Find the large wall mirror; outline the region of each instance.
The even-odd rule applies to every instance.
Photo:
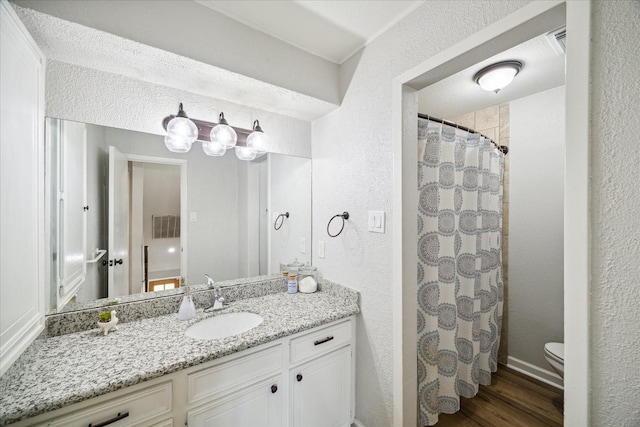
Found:
[[[52,118],[46,120],[47,193],[46,200],[50,230],[49,256],[50,300],[49,314],[101,305],[107,301],[121,301],[138,297],[152,297],[174,292],[182,285],[204,284],[207,273],[215,282],[278,273],[282,262],[311,262],[311,159],[269,153],[251,162],[239,160],[231,149],[222,157],[207,157],[197,141],[185,155],[167,151],[162,136]]]

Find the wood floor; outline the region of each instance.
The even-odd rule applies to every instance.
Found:
[[[455,414],[440,414],[436,427],[506,427],[563,426],[563,391],[500,365],[498,371],[492,375],[492,386],[481,386],[477,395],[473,399],[461,398],[461,410]]]

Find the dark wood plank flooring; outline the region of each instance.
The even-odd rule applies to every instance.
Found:
[[[563,426],[563,391],[522,374],[504,366],[500,365],[498,371],[492,375],[492,386],[481,386],[477,395],[473,399],[461,398],[461,410],[454,414],[440,414],[436,427],[516,427]]]

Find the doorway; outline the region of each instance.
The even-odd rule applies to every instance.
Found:
[[[109,297],[178,288],[186,274],[186,161],[166,158],[158,158],[121,153],[114,147],[110,147],[109,198],[109,257],[118,260],[109,268],[108,287]]]
[[[399,220],[394,222],[394,345],[396,351],[394,362],[394,425],[414,425],[416,417],[416,303],[415,292],[417,256],[415,252],[417,237],[415,184],[417,180],[417,169],[415,160],[417,133],[417,91],[460,71],[476,63],[543,33],[557,29],[566,23],[568,35],[566,67],[571,79],[567,80],[565,99],[566,103],[566,131],[567,137],[565,191],[564,236],[565,382],[565,424],[570,425],[588,425],[589,391],[588,353],[589,349],[588,322],[589,257],[588,230],[588,178],[589,68],[589,32],[590,6],[588,2],[564,2],[549,4],[533,3],[411,69],[394,80],[393,89],[394,169],[394,211]]]

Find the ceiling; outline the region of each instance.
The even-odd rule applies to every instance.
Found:
[[[425,0],[402,1],[398,0],[355,1],[351,0],[315,0],[311,1],[301,0],[280,1],[276,0],[246,0],[240,1],[218,0],[194,0],[197,2],[244,24],[306,51],[335,63],[340,64],[422,4]]]
[[[544,34],[494,56],[432,85],[419,92],[419,112],[440,118],[451,119],[463,114],[501,103],[511,101],[565,84],[565,54],[557,51],[548,36]],[[508,60],[516,60],[522,63],[523,67],[511,84],[497,93],[485,91],[473,81],[475,74],[483,68],[494,63]]]

